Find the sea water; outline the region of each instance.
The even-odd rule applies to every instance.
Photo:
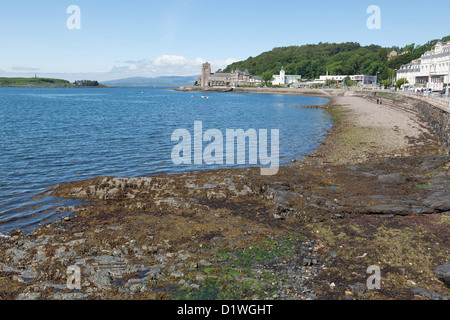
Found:
[[[67,214],[59,211],[63,200],[45,196],[56,185],[100,176],[133,177],[216,169],[243,166],[210,165],[175,165],[170,157],[176,143],[171,141],[172,132],[180,128],[192,129],[195,121],[202,121],[204,129],[217,129],[223,132],[228,129],[279,129],[280,165],[289,165],[293,159],[300,159],[312,152],[319,146],[331,125],[330,116],[321,108],[300,108],[304,106],[319,106],[328,103],[328,99],[317,97],[267,94],[211,93],[180,92],[164,88],[0,88],[0,233],[7,233],[16,228],[27,229],[36,227]],[[69,201],[63,205],[76,204],[78,202]]]

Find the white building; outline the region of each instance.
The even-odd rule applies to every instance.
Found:
[[[420,59],[412,61],[411,63],[401,66],[399,70],[397,70],[397,80],[404,78],[408,81],[409,86],[417,88],[424,88],[434,90],[442,90],[444,83],[450,83],[450,42],[438,42],[432,50],[424,53]]]
[[[376,76],[368,75],[330,75],[326,74],[328,75],[320,76],[320,78],[315,80],[314,83],[319,83],[325,84],[327,80],[334,80],[338,82],[343,82],[346,77],[350,77],[351,80],[354,81],[358,82],[358,85],[376,85],[377,81],[377,77]]]
[[[286,75],[283,66],[280,72],[280,75],[275,75],[273,76],[272,85],[290,85],[301,81],[302,76],[300,75]]]

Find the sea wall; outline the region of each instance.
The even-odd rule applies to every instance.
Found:
[[[405,97],[408,102],[417,109],[424,118],[426,118],[430,125],[438,136],[443,145],[446,149],[446,152],[450,154],[450,109],[448,110],[437,106],[425,101],[408,97]]]

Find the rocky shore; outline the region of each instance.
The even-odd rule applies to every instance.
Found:
[[[53,196],[81,200],[90,204],[69,208],[75,215],[24,235],[19,230],[0,238],[0,299],[88,300],[145,299],[253,299],[257,300],[394,299],[419,299],[448,300],[450,296],[449,235],[450,211],[450,157],[428,123],[417,110],[405,102],[386,98],[382,107],[377,104],[373,94],[353,96],[332,95],[333,102],[326,106],[335,123],[328,137],[315,153],[280,170],[276,176],[262,177],[257,168],[224,170],[135,178],[102,177],[58,186],[53,190]],[[372,290],[367,287],[369,266],[378,266],[381,271],[381,288]],[[79,289],[70,288],[74,265],[80,269]]]

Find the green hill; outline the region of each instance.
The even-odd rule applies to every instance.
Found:
[[[39,78],[0,78],[0,86],[7,87],[64,87],[71,86],[70,82],[66,80],[57,79]]]
[[[100,84],[96,81],[85,80],[75,81],[73,84],[66,80],[59,79],[43,78],[12,78],[0,77],[0,87],[105,87],[104,85]]]
[[[327,71],[331,74],[336,75],[347,75],[358,74],[375,75],[379,72],[382,80],[390,79],[391,71],[399,68],[400,66],[420,57],[425,52],[429,50],[435,45],[437,41],[450,41],[450,35],[441,39],[431,41],[424,45],[418,45],[412,44],[402,48],[398,47],[391,47],[387,48],[376,45],[362,46],[358,43],[353,42],[341,43],[327,43],[311,44],[300,46],[279,47],[267,52],[265,52],[256,57],[250,57],[246,60],[234,63],[228,66],[220,72],[230,72],[235,69],[243,70],[248,69],[251,74],[261,76],[278,74],[282,66],[287,74],[300,75],[306,79],[316,79],[321,75],[325,75]],[[388,60],[387,56],[393,49],[399,53],[408,52]]]

